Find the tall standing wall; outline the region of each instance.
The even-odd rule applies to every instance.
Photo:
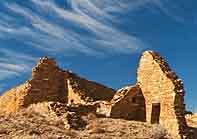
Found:
[[[32,79],[27,82],[30,84],[30,89],[28,90],[28,94],[24,97],[25,101],[24,105],[29,105],[29,103],[35,103],[45,101],[53,101],[66,102],[67,100],[67,82],[65,78],[65,74],[58,66],[54,59],[50,59],[50,58],[45,57],[41,59],[37,65],[32,71]]]
[[[144,52],[141,58],[138,70],[138,82],[142,90],[142,92],[145,98],[146,110],[146,118],[147,122],[152,122],[157,115],[158,113],[159,119],[159,123],[167,129],[172,135],[176,136],[177,139],[188,138],[188,128],[184,115],[185,110],[184,97],[185,92],[184,90],[183,83],[177,76],[170,68],[167,63],[158,53],[150,51],[145,51],[147,52]],[[159,109],[159,110],[155,112],[154,111],[154,105],[158,103]]]

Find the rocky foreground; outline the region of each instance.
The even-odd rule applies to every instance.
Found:
[[[103,118],[99,118],[92,114],[81,117],[87,124],[82,128],[77,130],[71,129],[66,129],[65,120],[61,117],[56,118],[52,118],[48,113],[46,109],[40,108],[38,109],[32,107],[13,115],[0,116],[0,138],[3,139],[77,139],[118,139],[170,139],[170,137],[166,130],[158,125],[151,125],[147,123],[141,122],[123,120],[119,119]]]

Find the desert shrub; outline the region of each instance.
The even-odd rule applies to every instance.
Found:
[[[90,113],[90,115],[89,113],[87,117],[88,123],[87,129],[88,129],[90,134],[98,134],[105,133],[105,129],[102,127],[101,126],[101,125],[97,117],[94,113]]]
[[[169,139],[170,137],[170,136],[166,129],[162,127],[160,126],[162,125],[155,124],[154,126],[153,124],[152,131],[151,130],[150,135],[151,139]]]

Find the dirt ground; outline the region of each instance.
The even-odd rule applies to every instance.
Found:
[[[128,121],[119,119],[103,118],[98,118],[93,116],[89,116],[83,117],[87,122],[86,128],[82,130],[65,129],[65,124],[61,118],[53,120],[47,115],[31,111],[31,112],[27,111],[14,115],[0,116],[0,139],[77,139],[134,139],[170,139],[170,135],[163,128],[158,125],[150,125],[144,122]]]

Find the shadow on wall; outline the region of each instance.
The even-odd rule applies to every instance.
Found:
[[[111,102],[112,103],[111,112],[111,117],[114,118],[122,118],[128,120],[145,121],[146,121],[146,112],[145,103],[145,99],[141,90],[139,86],[137,85],[133,86],[129,86],[121,89],[117,91],[116,95],[114,97]]]
[[[192,130],[194,138],[195,139],[197,138],[197,128],[193,127],[190,127],[191,131]]]

